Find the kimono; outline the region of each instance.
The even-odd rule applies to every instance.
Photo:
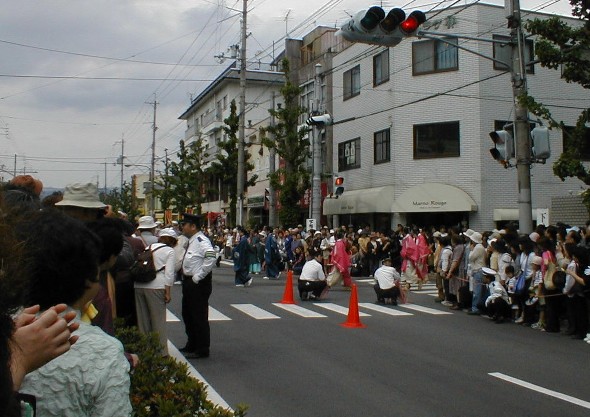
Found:
[[[352,281],[350,273],[350,256],[346,250],[346,243],[343,239],[339,239],[335,244],[334,248],[332,252],[332,262],[334,266],[332,274],[337,273],[340,275],[343,281],[343,285],[346,287],[352,287]],[[337,283],[340,279],[336,279],[328,285],[332,286]]]

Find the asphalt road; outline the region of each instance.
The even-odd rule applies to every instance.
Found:
[[[362,279],[357,282],[359,303],[363,328],[346,328],[340,325],[347,320],[350,292],[334,288],[326,301],[315,303],[299,301],[294,287],[296,305],[322,317],[304,317],[281,308],[286,279],[268,281],[256,276],[251,287],[235,288],[231,268],[223,265],[214,271],[214,282],[210,305],[215,310],[211,317],[211,358],[190,361],[203,377],[232,408],[241,403],[249,406],[248,416],[257,417],[340,416],[558,416],[590,416],[590,345],[561,334],[550,334],[509,323],[496,324],[483,317],[467,315],[463,312],[452,312],[434,301],[431,290],[410,293],[407,304],[375,311],[375,296],[371,285]],[[169,339],[180,348],[186,342],[182,322],[169,322]],[[180,318],[181,287],[175,286],[169,310]],[[267,318],[253,318],[257,314],[266,314]],[[344,313],[332,311],[339,306]]]

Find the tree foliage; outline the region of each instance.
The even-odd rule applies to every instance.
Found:
[[[155,182],[156,186],[154,190],[155,195],[160,200],[161,206],[163,210],[169,209],[174,200],[175,195],[175,191],[172,187],[170,173],[170,163],[167,157],[165,163],[165,168],[164,173],[161,173],[159,177],[156,177]]]
[[[222,189],[226,191],[229,197],[230,217],[230,224],[236,224],[237,190],[238,162],[238,140],[237,133],[239,129],[239,116],[236,111],[236,104],[234,99],[230,104],[230,115],[224,121],[225,125],[223,129],[227,136],[227,138],[219,143],[215,159],[207,171],[213,178],[220,180]],[[257,175],[248,176],[248,173],[254,169],[254,165],[250,161],[250,154],[246,145],[244,160],[245,161],[244,168],[245,188],[255,185],[257,179]]]
[[[300,221],[301,214],[300,201],[310,184],[310,173],[305,163],[310,159],[310,143],[306,136],[309,129],[304,128],[298,129],[299,119],[307,110],[299,105],[301,90],[298,86],[292,83],[289,76],[289,63],[288,59],[283,59],[282,65],[285,76],[285,82],[280,91],[283,98],[283,106],[269,111],[276,121],[275,125],[263,128],[261,132],[263,145],[269,148],[274,148],[282,162],[274,174],[269,175],[271,184],[279,193],[279,200],[281,207],[279,218],[282,224],[286,226],[297,225]]]
[[[174,190],[174,208],[179,213],[185,212],[187,207],[194,207],[195,214],[200,214],[203,201],[203,193],[206,180],[203,167],[204,165],[204,160],[207,156],[203,146],[203,139],[199,137],[187,145],[182,139],[180,142],[180,148],[177,154],[178,162],[174,161],[170,163],[170,172],[169,179],[171,188]]]
[[[570,0],[573,15],[581,20],[581,25],[570,25],[555,17],[544,19],[534,19],[525,23],[525,28],[531,33],[538,36],[535,48],[537,57],[543,67],[562,71],[562,78],[569,83],[576,83],[585,89],[590,88],[590,2],[586,0]],[[590,109],[583,109],[580,114],[573,130],[565,130],[568,145],[553,166],[554,174],[563,181],[568,177],[579,178],[585,185],[590,185],[590,172],[582,162],[581,152],[585,147],[587,125],[590,121]],[[520,97],[521,102],[535,115],[548,121],[549,127],[554,128],[565,129],[563,121],[554,120],[550,110],[542,103],[538,102],[531,96]],[[588,188],[583,195],[585,203],[590,212],[590,193]]]
[[[140,213],[137,206],[137,202],[134,196],[132,183],[124,182],[122,190],[117,189],[113,189],[105,195],[101,195],[101,200],[106,204],[111,206],[113,211],[116,212],[120,210],[127,214],[128,218],[132,220],[138,217]]]

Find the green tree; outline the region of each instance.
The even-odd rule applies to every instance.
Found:
[[[570,0],[573,16],[578,17],[582,24],[578,26],[569,25],[555,16],[548,19],[534,19],[525,23],[525,28],[533,34],[538,36],[535,49],[537,57],[543,67],[562,71],[562,78],[571,83],[577,83],[585,89],[590,88],[590,2],[586,0]],[[590,109],[583,109],[577,120],[575,129],[565,131],[568,145],[553,166],[554,174],[563,181],[568,177],[579,178],[585,185],[590,185],[590,172],[583,163],[581,151],[586,148],[585,143],[587,129],[586,125],[590,122]],[[548,121],[549,127],[564,129],[566,125],[561,121],[555,120],[546,105],[536,101],[531,95],[519,98],[533,114]],[[583,195],[584,202],[590,213],[590,189],[586,189]]]
[[[219,143],[217,152],[215,158],[208,170],[209,175],[221,182],[222,192],[225,191],[229,197],[230,215],[229,224],[236,224],[237,188],[238,160],[238,139],[237,135],[239,128],[239,116],[236,111],[236,104],[234,99],[230,104],[230,115],[224,121],[225,125],[223,129],[227,136],[227,138]],[[245,162],[244,167],[245,188],[255,185],[258,175],[247,176],[249,172],[254,169],[254,165],[250,161],[251,154],[248,151],[249,144],[247,143],[244,158]]]
[[[174,197],[175,209],[180,213],[185,212],[187,207],[195,207],[194,214],[200,214],[203,201],[203,193],[206,180],[203,167],[205,158],[208,156],[204,149],[202,139],[200,136],[192,142],[187,145],[182,139],[180,142],[180,148],[177,154],[178,162],[170,162],[170,186],[174,191]]]
[[[101,198],[104,203],[112,206],[112,210],[116,212],[120,210],[127,214],[128,218],[132,220],[138,217],[140,213],[138,209],[136,200],[133,194],[133,185],[124,181],[122,190],[117,189],[113,189],[106,194],[102,194]]]
[[[165,168],[163,173],[161,173],[159,177],[156,177],[155,182],[156,186],[154,190],[154,193],[161,203],[162,208],[165,210],[169,208],[174,200],[175,192],[172,186],[170,171],[170,163],[167,157],[165,163]]]
[[[288,59],[283,59],[282,66],[285,76],[285,82],[280,91],[283,98],[283,106],[269,111],[276,120],[276,124],[262,129],[262,144],[269,148],[274,148],[284,164],[270,176],[271,185],[279,192],[279,200],[281,207],[279,218],[282,224],[287,226],[299,224],[301,218],[301,208],[299,203],[305,192],[310,186],[310,173],[305,163],[310,159],[310,143],[306,136],[309,129],[303,128],[298,128],[300,118],[307,110],[299,105],[301,90],[298,86],[292,83],[289,76],[289,63]],[[271,138],[265,135],[271,133]]]

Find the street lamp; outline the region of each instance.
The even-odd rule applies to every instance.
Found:
[[[150,186],[149,189],[150,199],[150,203],[149,210],[151,215],[155,218],[155,197],[154,193],[155,187],[155,174],[151,166],[142,164],[125,164],[125,167],[139,167],[146,168],[149,173],[149,182]],[[144,194],[146,194],[145,191],[145,185],[144,188]]]

